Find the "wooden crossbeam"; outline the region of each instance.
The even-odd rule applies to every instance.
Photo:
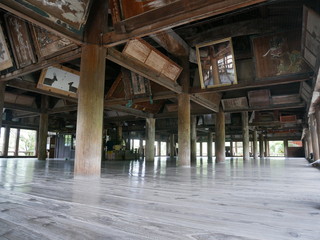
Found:
[[[40,113],[40,110],[36,108],[26,106],[18,104],[9,103],[5,102],[4,104],[4,108],[16,110],[28,112],[35,113]]]
[[[139,61],[128,56],[120,52],[113,48],[108,48],[107,55],[107,59],[112,61],[138,74],[151,80],[158,84],[163,86],[172,91],[177,93],[181,93],[182,91],[181,86],[179,85],[175,82],[163,75],[160,75],[157,73],[155,71]]]
[[[113,105],[104,107],[110,110],[126,113],[140,118],[152,118],[153,116],[153,114],[147,113],[144,112],[136,109],[130,108],[120,105]]]
[[[265,2],[268,0],[196,0],[198,1],[190,0],[181,0],[157,9],[138,15],[117,23],[114,26],[117,32],[111,32],[103,35],[103,43],[109,47],[117,45],[135,37],[141,37],[162,31],[166,29],[182,25],[199,20],[225,13],[256,4]]]
[[[35,64],[33,64],[24,68],[20,69],[8,74],[0,76],[0,81],[6,81],[26,75],[43,69],[51,66],[57,64],[70,61],[81,57],[81,48],[77,48],[77,49],[71,51],[49,59],[48,60],[44,60]]]

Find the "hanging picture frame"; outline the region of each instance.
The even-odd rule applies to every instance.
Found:
[[[36,58],[33,49],[33,45],[31,41],[30,33],[28,24],[25,21],[10,14],[6,14],[5,17],[8,33],[10,41],[13,51],[15,62],[18,68],[23,68],[32,64],[36,62]]]
[[[3,32],[1,25],[0,28],[0,71],[7,69],[13,66],[13,64],[10,55],[5,38]]]
[[[76,98],[77,96],[77,92],[80,80],[80,72],[60,65],[56,65],[42,70],[39,81],[38,80],[37,88],[53,92],[60,94],[65,95]]]
[[[201,88],[209,88],[223,86],[228,85],[237,84],[237,77],[236,70],[235,61],[232,43],[232,38],[226,38],[221,40],[211,42],[203,44],[196,45],[196,53],[197,57],[200,80]]]

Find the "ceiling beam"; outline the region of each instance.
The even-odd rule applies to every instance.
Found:
[[[152,100],[154,101],[166,99],[170,99],[177,98],[177,94],[176,93],[168,92],[160,92],[158,93],[154,93],[152,96]],[[126,104],[128,103],[128,99],[124,98],[116,98],[114,99],[109,99],[105,100],[105,106],[119,105]],[[150,102],[150,97],[144,97],[140,98],[132,99],[132,102],[135,103]]]
[[[238,113],[236,112],[253,111],[267,111],[282,110],[286,109],[301,108],[305,108],[305,103],[292,103],[290,104],[273,105],[262,107],[253,107],[245,109],[230,110],[226,110],[223,112]]]
[[[207,93],[220,92],[235,91],[245,89],[264,87],[294,83],[295,82],[303,82],[311,79],[312,73],[304,73],[302,74],[296,74],[292,76],[287,76],[275,77],[258,80],[253,81],[248,83],[247,82],[243,83],[234,84],[234,85],[223,86],[219,87],[202,89],[198,88],[192,88],[190,89],[190,93]]]
[[[107,59],[112,61],[142,76],[147,78],[156,83],[163,86],[172,91],[177,93],[181,93],[182,89],[180,85],[163,75],[160,75],[150,68],[141,62],[131,57],[127,56],[113,48],[108,48],[107,55]]]
[[[35,11],[33,11],[25,7],[17,1],[7,0],[1,0],[0,7],[1,8],[25,20],[29,22],[45,29],[52,33],[62,37],[70,39],[72,41],[77,44],[82,44],[82,35],[77,34],[67,30],[68,29],[64,27],[54,23],[46,17],[42,17],[40,14],[36,14]]]
[[[49,111],[47,111],[50,116],[50,114],[65,113],[63,112],[77,111],[77,105],[70,105],[66,106],[60,107],[49,109],[47,110]]]
[[[18,104],[16,104],[5,102],[4,104],[4,108],[9,109],[22,111],[34,113],[40,113],[40,110],[36,108],[22,105]]]
[[[105,108],[111,110],[125,113],[141,118],[152,118],[153,116],[153,114],[147,113],[144,112],[133,108],[129,108],[121,105],[115,105],[111,106],[105,106]]]
[[[57,64],[70,61],[81,57],[81,48],[77,48],[69,52],[54,57],[47,60],[44,60],[35,64],[19,69],[5,75],[1,75],[0,77],[0,81],[6,81],[26,75],[43,69],[51,66]]]
[[[27,91],[50,96],[62,99],[64,99],[68,100],[72,102],[77,102],[77,100],[78,99],[67,96],[51,92],[52,91],[47,91],[40,89],[37,88],[37,83],[26,81],[19,79],[13,79],[6,82],[6,85],[12,87],[19,89],[25,90]]]
[[[103,43],[109,47],[114,46],[127,41],[130,39],[137,37],[142,37],[165,30],[166,29],[171,28],[221,14],[225,13],[256,4],[265,2],[268,0],[200,0],[196,1],[192,0],[180,0],[157,9],[138,15],[117,23],[114,26],[117,32],[111,32],[103,35]]]

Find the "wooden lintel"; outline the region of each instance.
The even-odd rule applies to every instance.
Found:
[[[40,113],[40,110],[36,108],[26,106],[18,104],[9,103],[5,102],[4,104],[4,108],[16,110],[35,113]]]
[[[201,97],[202,96],[196,95],[190,95],[190,100],[214,112],[218,112],[219,110],[219,103],[217,106],[216,104],[211,102],[206,99]]]
[[[225,112],[230,112],[230,113],[234,112],[255,111],[270,111],[279,110],[290,109],[301,108],[305,108],[305,103],[294,103],[292,104],[275,105],[271,105],[267,107],[254,107],[245,109],[229,110],[225,110]]]
[[[15,116],[11,119],[21,119],[25,118],[38,117],[40,113],[27,113],[29,114],[24,114]]]
[[[137,117],[144,118],[148,118],[153,117],[153,114],[147,113],[144,112],[136,109],[130,108],[120,105],[115,105],[111,106],[106,106],[104,107],[110,110],[126,113]]]
[[[77,110],[77,105],[68,105],[70,106],[65,106],[57,108],[49,109],[48,112],[49,116],[51,114],[62,113],[66,112],[75,111]]]
[[[26,67],[21,69],[19,69],[11,73],[9,73],[5,75],[0,76],[0,81],[6,81],[23,76],[30,73],[41,70],[47,67],[49,67],[53,65],[69,61],[79,58],[80,58],[81,54],[81,48],[77,48],[77,49],[71,51],[52,58],[47,60],[44,60],[35,64]]]
[[[308,73],[306,74],[299,74],[292,76],[288,76],[271,78],[258,80],[254,81],[250,83],[239,83],[234,85],[217,87],[213,88],[199,89],[201,88],[192,88],[190,89],[190,93],[208,93],[219,92],[234,91],[244,89],[246,89],[264,87],[278,85],[288,84],[296,82],[302,82],[306,81],[310,79],[312,75]]]
[[[6,0],[1,0],[0,7],[1,8],[29,22],[45,29],[52,33],[62,37],[70,39],[72,41],[77,44],[81,44],[83,43],[82,39],[82,35],[77,34],[70,31],[67,31],[65,27],[60,26],[57,24],[55,24],[48,19],[39,15],[37,15],[32,11],[27,8],[23,7],[23,5],[18,3],[18,1]],[[37,18],[34,17],[37,16]]]
[[[156,101],[157,100],[170,99],[178,97],[176,93],[168,92],[159,92],[161,93],[156,93],[152,96],[152,100]],[[129,101],[128,100],[124,98],[118,98],[116,99],[107,99],[105,102],[105,106],[108,106],[125,104]],[[141,98],[137,98],[132,100],[133,103],[150,102],[150,97],[145,97]]]
[[[125,55],[113,48],[108,48],[107,55],[107,59],[112,61],[138,74],[151,80],[160,85],[167,88],[172,91],[177,93],[181,93],[182,89],[180,85],[163,75],[160,75],[153,70],[137,60]]]
[[[182,0],[167,5],[163,7],[147,12],[120,22],[115,24],[115,29],[120,29],[120,33],[112,32],[103,35],[103,43],[109,47],[117,45],[135,37],[141,37],[165,30],[166,29],[171,28],[192,22],[214,16],[225,13],[256,4],[265,2],[268,0],[200,0],[196,1],[192,0]]]
[[[65,95],[62,95],[54,93],[50,91],[48,91],[42,90],[37,88],[37,84],[31,82],[18,79],[13,79],[6,82],[7,87],[8,86],[19,89],[37,93],[39,94],[46,95],[54,97],[68,100],[72,102],[77,102],[77,99],[75,98],[69,97]]]

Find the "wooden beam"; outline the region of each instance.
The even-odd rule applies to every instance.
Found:
[[[106,106],[107,109],[120,112],[126,113],[137,117],[144,118],[152,118],[153,116],[153,114],[147,113],[144,112],[139,110],[130,108],[120,105],[114,105],[112,106]]]
[[[42,90],[37,88],[37,84],[31,82],[18,79],[13,79],[6,82],[6,85],[12,87],[19,89],[25,90],[30,92],[34,92],[39,94],[46,95],[58,98],[65,99],[72,102],[77,102],[77,99],[63,95],[57,94],[58,93],[53,93],[49,91]]]
[[[14,72],[3,75],[0,76],[0,81],[7,81],[16,78],[38,71],[56,64],[60,64],[61,63],[70,61],[81,57],[81,48],[77,48],[69,52],[61,54],[61,55],[36,63],[21,69],[15,70]]]
[[[17,119],[15,120],[19,119],[26,118],[34,117],[38,117],[40,113],[27,113],[29,114],[24,114],[18,115],[13,117],[12,119]]]
[[[109,47],[117,45],[135,37],[141,37],[162,31],[166,29],[171,28],[221,14],[267,1],[268,0],[200,0],[196,1],[192,0],[180,0],[157,9],[139,15],[117,23],[114,26],[117,32],[108,33],[103,35],[103,43]]]
[[[298,74],[291,76],[285,76],[269,78],[258,80],[256,80],[250,83],[239,83],[234,85],[228,86],[224,86],[213,88],[199,89],[201,88],[194,88],[190,89],[190,93],[207,93],[218,92],[235,91],[245,89],[264,87],[277,85],[281,85],[288,84],[296,82],[303,82],[311,79],[311,73],[307,73],[307,74],[303,73],[305,74]]]
[[[177,93],[181,93],[182,90],[180,85],[163,75],[160,75],[153,70],[142,63],[141,62],[130,57],[125,55],[113,48],[108,48],[107,55],[107,59],[112,61],[138,74],[149,79],[154,82],[167,88],[172,91]]]
[[[154,93],[156,94],[152,95],[152,100],[156,101],[157,100],[170,99],[178,97],[176,93],[168,92],[160,92],[158,93]],[[128,99],[122,98],[117,98],[115,99],[109,99],[105,100],[105,107],[115,105],[120,105],[128,103]],[[133,103],[150,102],[150,97],[144,97],[140,98],[134,99],[132,101]]]
[[[171,29],[154,34],[151,34],[150,37],[154,40],[161,46],[165,49],[170,53],[177,56],[188,56],[190,47],[188,45],[182,38]]]
[[[48,111],[49,116],[51,114],[61,113],[73,111],[77,111],[77,105],[67,105],[69,106],[65,106],[57,108],[53,108],[49,110]]]
[[[305,108],[305,103],[294,103],[292,104],[286,104],[276,105],[272,105],[265,107],[254,107],[245,109],[229,110],[224,111],[226,112],[231,112],[229,113],[236,112],[254,111],[269,111],[280,110],[296,108]]]
[[[40,113],[40,110],[36,108],[26,106],[18,104],[9,103],[5,102],[4,104],[4,108],[16,110],[35,113]]]
[[[35,12],[27,8],[23,7],[23,5],[18,3],[18,1],[6,0],[1,0],[0,7],[1,8],[25,20],[29,22],[45,29],[61,37],[70,39],[72,41],[77,44],[82,44],[82,35],[77,34],[66,30],[68,29],[64,27],[54,23],[48,19],[44,17],[41,17],[41,15],[36,15]]]

